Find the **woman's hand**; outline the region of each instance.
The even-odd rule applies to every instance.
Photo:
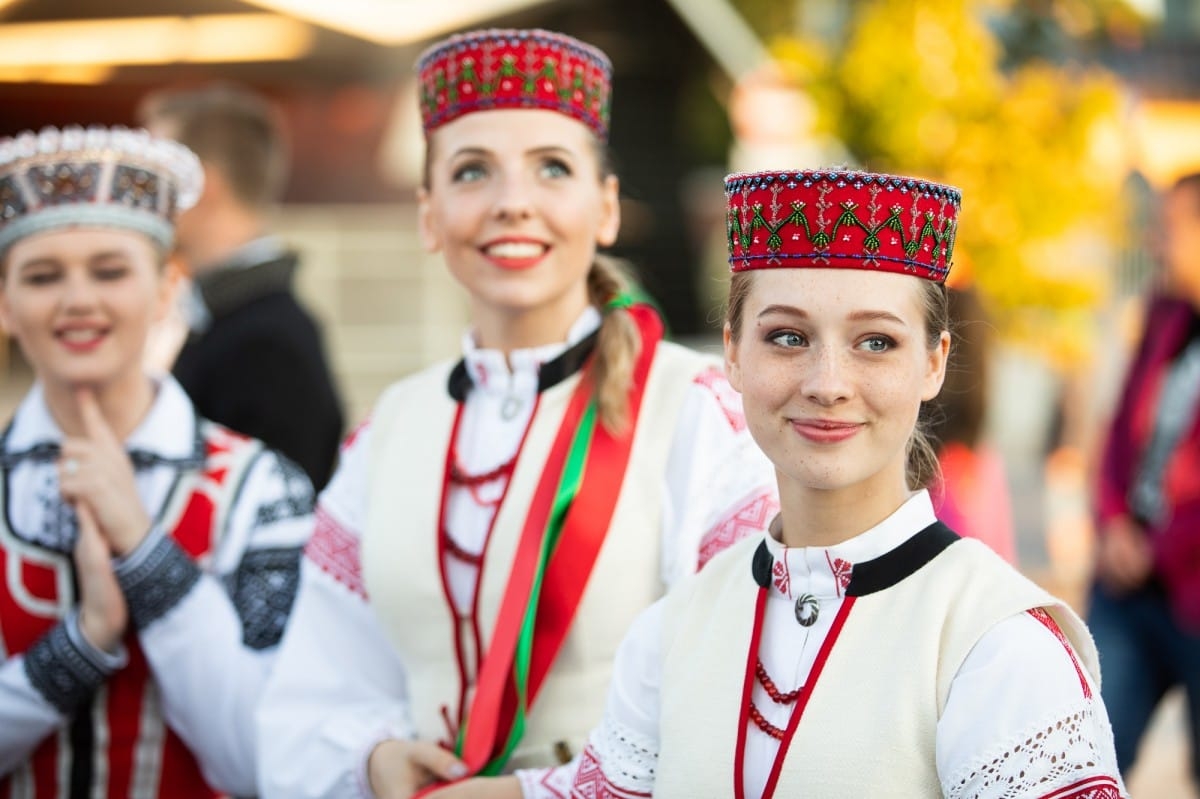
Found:
[[[1120,516],[1109,522],[1099,535],[1096,567],[1098,580],[1110,591],[1118,595],[1130,592],[1141,586],[1150,576],[1153,564],[1153,555],[1144,531],[1130,517]]]
[[[78,507],[86,505],[92,512],[97,528],[115,555],[128,554],[144,539],[150,528],[151,521],[137,492],[132,463],[122,445],[103,416],[91,388],[81,388],[76,391],[77,406],[84,429],[84,436],[66,439],[62,445],[62,455],[58,466],[60,491],[65,500]]]
[[[467,767],[453,753],[435,744],[423,741],[387,740],[376,746],[369,757],[367,767],[370,786],[377,799],[410,799],[417,791],[438,781],[454,781],[467,775]]]
[[[109,546],[100,533],[90,508],[84,503],[78,503],[75,508],[79,524],[79,534],[73,552],[80,594],[79,613],[79,625],[82,633],[93,646],[110,653],[115,652],[128,624],[128,608],[112,567],[112,554]]]
[[[500,777],[477,777],[462,781],[431,791],[421,798],[436,799],[523,799],[523,793],[518,778],[511,776]]]

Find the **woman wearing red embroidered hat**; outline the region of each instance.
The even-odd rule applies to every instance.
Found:
[[[638,618],[620,650],[603,723],[591,736],[569,796],[590,799],[621,797],[1037,797],[1106,799],[1124,796],[1105,710],[1099,698],[1096,653],[1083,623],[1068,608],[1021,576],[983,543],[961,538],[937,520],[926,487],[937,466],[921,431],[920,408],[940,392],[950,348],[945,287],[960,203],[958,190],[911,178],[839,171],[738,174],[726,179],[732,278],[725,336],[727,372],[742,396],[751,433],[776,467],[782,508],[766,536],[736,544]],[[515,783],[492,783],[488,795],[518,795]]]
[[[0,141],[0,324],[18,341],[37,378],[0,437],[0,797],[196,798],[255,793],[253,713],[295,592],[303,543],[312,529],[313,491],[302,471],[260,444],[199,418],[183,390],[171,377],[148,375],[141,366],[151,324],[166,311],[170,293],[164,262],[173,240],[175,213],[196,200],[202,173],[196,157],[180,144],[117,127],[50,129]]]
[[[469,294],[472,324],[462,361],[435,366],[392,387],[344,449],[340,470],[322,497],[294,619],[259,716],[262,793],[268,797],[407,796],[433,778],[554,764],[578,754],[600,716],[616,649],[628,624],[672,582],[745,533],[761,531],[777,506],[768,462],[755,447],[719,362],[662,341],[660,320],[621,274],[595,254],[618,235],[618,184],[605,162],[611,65],[601,51],[567,36],[538,30],[495,30],[452,37],[429,50],[418,62],[427,145],[425,182],[420,194],[420,233]],[[550,772],[522,769],[520,778],[534,787]]]

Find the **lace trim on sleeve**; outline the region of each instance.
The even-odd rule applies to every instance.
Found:
[[[1119,799],[1125,795],[1116,764],[1111,728],[1103,711],[1093,700],[1085,700],[1052,714],[962,767],[943,782],[943,791],[947,799],[1017,799],[1021,797],[1041,797],[1057,799]]]
[[[653,791],[658,755],[658,742],[607,717],[599,729],[593,732],[589,744],[582,755],[571,793],[572,799],[625,799],[629,797],[649,797]]]

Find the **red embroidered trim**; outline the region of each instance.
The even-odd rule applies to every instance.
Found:
[[[845,590],[851,580],[853,565],[841,558],[831,558],[827,549],[825,555],[832,574],[838,587],[838,596],[841,597],[841,591]]]
[[[1105,775],[1087,778],[1042,796],[1041,799],[1122,799],[1118,784],[1115,778]]]
[[[343,527],[319,504],[315,514],[315,529],[304,550],[307,558],[333,578],[364,599],[368,599],[362,574],[360,542],[358,537]]]
[[[789,692],[781,692],[777,687],[766,671],[761,659],[757,659],[756,666],[756,675],[760,683],[774,702],[778,704],[785,705],[794,703],[800,694],[803,686]]]
[[[1073,648],[1059,626],[1043,607],[1029,609],[1028,614],[1044,626],[1055,636],[1066,651],[1078,675],[1085,699],[1092,699],[1092,691],[1081,665]]]
[[[651,794],[622,788],[613,784],[603,770],[603,765],[593,747],[589,744],[582,753],[579,765],[571,791],[571,799],[638,799],[651,796]]]
[[[708,389],[714,397],[725,416],[732,430],[738,433],[743,432],[747,426],[740,395],[731,387],[721,367],[712,366],[695,377],[693,382]]]
[[[770,520],[779,511],[779,504],[770,488],[761,487],[738,504],[702,538],[699,549],[698,568],[702,568],[717,554],[750,535],[766,530]]]

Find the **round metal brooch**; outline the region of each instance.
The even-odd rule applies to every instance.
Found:
[[[796,599],[795,606],[795,616],[798,623],[805,627],[810,627],[817,621],[819,614],[819,602],[817,598],[811,594],[806,593],[801,595]]]

